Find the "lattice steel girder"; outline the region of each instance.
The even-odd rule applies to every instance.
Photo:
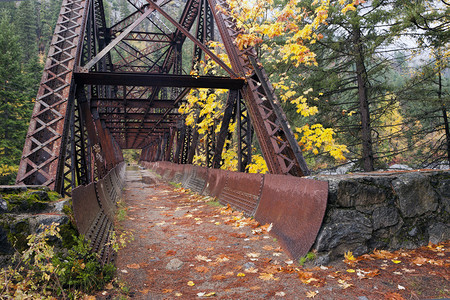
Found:
[[[79,51],[82,42],[86,22],[87,10],[90,0],[63,0],[60,12],[41,81],[27,135],[16,181],[18,184],[39,185],[46,185],[53,189],[57,177],[63,177],[63,174],[56,174],[62,171],[60,167],[61,151],[65,151],[62,146],[63,138],[69,133],[65,125],[67,108],[69,96],[73,92],[72,83],[72,71],[79,61]]]
[[[226,0],[208,0],[215,19],[234,72],[247,79],[247,83],[241,90],[242,95],[245,100],[264,157],[270,172],[276,174],[290,174],[296,176],[301,176],[309,174],[309,171],[298,144],[295,140],[292,130],[290,128],[286,118],[279,105],[273,89],[261,65],[257,60],[255,51],[251,46],[242,50],[235,44],[235,40],[241,32],[236,27],[235,21],[231,16],[225,15],[221,10],[225,10],[229,10]],[[220,11],[217,7],[221,7]]]
[[[74,74],[75,82],[78,84],[94,85],[141,86],[177,87],[206,88],[229,89],[241,89],[244,85],[244,79],[233,79],[228,77],[210,76],[201,76],[179,75],[162,74],[140,73],[103,73],[97,72],[83,73],[77,72]]]

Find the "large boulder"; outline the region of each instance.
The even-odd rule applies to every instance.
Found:
[[[395,192],[398,197],[397,204],[403,217],[414,217],[422,215],[426,213],[435,211],[438,207],[438,196],[436,192],[432,187],[430,183],[430,177],[424,174],[418,173],[409,173],[398,176],[398,178],[392,181],[392,185]]]

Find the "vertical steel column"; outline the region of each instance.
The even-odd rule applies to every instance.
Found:
[[[72,80],[72,72],[79,63],[80,54],[86,20],[87,10],[90,0],[63,0],[60,14],[56,26],[44,71],[27,135],[16,181],[18,184],[39,185],[45,185],[62,193],[63,169],[64,164],[67,138],[69,132],[67,119],[69,96],[74,92]],[[58,182],[59,187],[55,187]]]

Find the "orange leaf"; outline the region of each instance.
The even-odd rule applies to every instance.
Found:
[[[195,267],[195,270],[200,273],[205,273],[209,271],[209,270],[208,268],[204,266],[199,266],[201,267]]]
[[[139,269],[140,268],[139,264],[134,263],[134,264],[127,265],[127,268],[134,269]]]
[[[174,256],[176,253],[176,251],[170,250],[169,249],[166,253],[167,256]]]
[[[210,241],[217,241],[217,237],[213,236],[212,236],[207,239]]]
[[[224,275],[214,275],[211,277],[215,280],[222,280],[226,278],[228,278]]]

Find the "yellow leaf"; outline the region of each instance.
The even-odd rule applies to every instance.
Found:
[[[240,277],[245,277],[245,274],[243,273],[238,273],[237,276]]]
[[[193,286],[196,284],[192,281],[188,281],[187,284],[189,286]]]
[[[399,260],[392,260],[393,263],[398,264],[402,262]]]
[[[356,260],[351,251],[347,251],[344,255],[345,260],[351,261],[355,261]]]
[[[355,273],[355,270],[353,269],[347,269],[346,271],[349,273]]]

